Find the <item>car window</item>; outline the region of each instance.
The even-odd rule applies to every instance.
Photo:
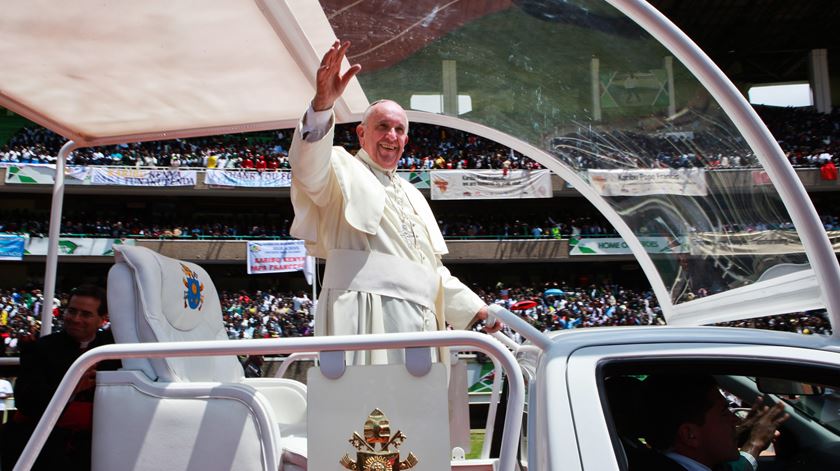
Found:
[[[716,371],[712,367],[698,365],[695,373],[713,378],[716,384],[717,401],[724,406],[720,411],[710,407],[706,419],[719,421],[715,434],[726,435],[731,424],[736,424],[739,450],[744,453],[748,446],[750,429],[740,427],[754,404],[771,406],[780,402],[786,404],[786,412],[791,416],[778,425],[778,432],[757,455],[760,469],[789,470],[830,469],[840,461],[840,385],[795,378],[796,371],[786,370],[782,383],[802,394],[772,394],[760,391],[755,375],[744,374],[744,365]],[[669,414],[673,408],[680,408],[679,402],[669,401],[665,390],[658,390],[652,378],[677,372],[692,375],[692,367],[684,367],[678,370],[656,367],[650,370],[638,369],[621,374],[608,374],[603,381],[604,398],[608,404],[609,422],[613,430],[614,446],[624,469],[657,469],[665,464],[659,461],[667,452],[655,427],[663,423],[661,417]],[[738,470],[740,464],[733,461],[729,465]]]

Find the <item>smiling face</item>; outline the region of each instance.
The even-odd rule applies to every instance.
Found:
[[[391,101],[383,101],[373,105],[366,113],[362,123],[357,126],[357,133],[361,147],[366,151],[373,161],[386,170],[391,170],[395,168],[404,151],[407,140],[408,122],[406,114],[400,105]]]
[[[94,339],[97,331],[103,326],[108,317],[99,314],[100,304],[100,300],[94,297],[82,295],[73,295],[64,311],[64,329],[70,337],[74,338],[78,342],[88,342]]]

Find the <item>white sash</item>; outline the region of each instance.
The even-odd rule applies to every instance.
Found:
[[[334,249],[329,251],[327,265],[323,283],[323,288],[365,292],[410,301],[434,311],[440,282],[438,274],[433,269],[397,256],[369,251]]]

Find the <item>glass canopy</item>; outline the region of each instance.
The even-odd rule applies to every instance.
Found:
[[[719,104],[693,74],[668,49],[620,11],[604,1],[418,2],[357,2],[349,6],[340,0],[322,0],[322,6],[337,36],[353,43],[347,59],[363,66],[358,78],[370,102],[385,97],[399,102],[406,108],[449,116],[450,122],[419,113],[411,117],[429,122],[475,124],[504,133],[506,143],[553,170],[593,202],[628,241],[662,239],[666,248],[640,256],[660,300],[675,306],[708,295],[724,293],[773,279],[796,284],[809,295],[798,297],[799,309],[822,307],[805,252],[787,210],[755,153]],[[755,307],[755,317],[791,307],[769,304]],[[739,308],[710,314],[706,320],[724,320]],[[558,214],[569,200],[555,198]]]

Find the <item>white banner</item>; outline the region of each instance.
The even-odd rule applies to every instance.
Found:
[[[125,245],[134,246],[137,242],[133,239],[86,238],[70,238],[60,237],[58,243],[58,255],[63,256],[111,256],[114,254],[113,249],[113,245]],[[26,243],[24,255],[47,255],[49,244],[49,239],[40,237],[30,237]]]
[[[691,234],[691,255],[717,256],[726,255],[772,255],[798,253],[803,253],[805,250],[798,233],[793,230],[766,230],[749,233],[730,233],[726,234],[709,232]],[[831,231],[827,233],[832,244],[837,252],[838,242],[838,231]]]
[[[91,169],[91,183],[95,185],[147,186],[196,186],[197,172],[193,170],[144,169],[128,168],[103,168],[95,167]]]
[[[247,245],[247,274],[253,274],[287,272],[303,270],[306,258],[306,252],[303,240],[272,240],[268,241],[249,241]]]
[[[708,192],[705,175],[705,168],[692,168],[690,169],[658,169],[636,170],[599,170],[591,169],[587,171],[590,184],[601,196],[628,196],[661,195],[669,194],[691,196],[706,196]]]
[[[38,165],[11,166],[7,167],[5,182],[11,184],[44,184],[53,185],[55,181],[56,166],[52,164],[45,165],[41,164]],[[65,169],[65,179],[64,181],[66,185],[90,185],[90,167],[82,166],[67,166]]]
[[[469,199],[513,199],[536,198],[551,198],[552,192],[550,170],[541,170],[431,170],[431,199],[436,200]]]
[[[621,238],[599,238],[573,237],[569,242],[570,250],[568,255],[626,255],[633,253],[625,241]],[[639,240],[648,253],[655,254],[680,253],[687,253],[689,249],[685,238],[655,237],[640,237]]]
[[[238,187],[277,188],[291,186],[291,173],[288,171],[264,171],[242,170],[208,169],[205,175],[205,184],[213,186]]]

